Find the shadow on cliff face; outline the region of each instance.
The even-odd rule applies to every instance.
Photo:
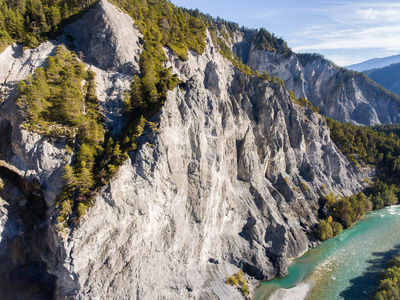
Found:
[[[340,296],[345,299],[354,300],[358,300],[369,299],[373,296],[374,292],[377,287],[378,280],[378,276],[384,268],[386,263],[392,258],[392,256],[400,252],[400,244],[389,251],[385,252],[377,252],[373,253],[374,258],[368,261],[372,266],[368,267],[362,275],[351,280],[350,281],[351,285],[345,290],[340,293]]]
[[[23,177],[9,169],[4,165],[0,165],[0,175],[4,183],[4,187],[0,191],[0,198],[4,200],[7,204],[3,203],[2,210],[0,213],[1,218],[7,218],[2,231],[0,245],[0,298],[5,300],[10,299],[52,299],[55,288],[56,276],[52,275],[47,272],[47,265],[40,256],[47,255],[51,252],[45,240],[48,224],[46,221],[47,208],[43,192],[40,186],[28,181]]]
[[[10,122],[9,122],[5,119],[0,118],[0,158],[2,159],[6,159],[4,158],[9,157],[11,150],[11,144],[12,128]],[[1,91],[0,93],[0,98],[1,96]]]

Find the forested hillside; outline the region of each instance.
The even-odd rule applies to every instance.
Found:
[[[317,236],[323,240],[335,236],[341,232],[342,228],[349,228],[352,224],[363,216],[367,212],[373,209],[379,209],[385,206],[397,204],[400,196],[400,140],[398,134],[399,125],[385,125],[366,127],[346,124],[327,118],[327,123],[331,130],[331,137],[356,168],[373,167],[377,169],[377,173],[368,190],[364,191],[369,197],[366,199],[362,193],[349,197],[337,198],[332,194],[326,195],[323,199],[329,212],[329,216],[326,220],[322,220],[319,224],[316,229]]]
[[[390,261],[386,262],[385,269],[380,274],[378,278],[379,280],[377,290],[373,298],[375,300],[379,300],[400,299],[400,285],[399,281],[400,275],[400,253],[395,254]]]
[[[384,125],[367,127],[351,125],[338,122],[331,119],[327,119],[327,123],[331,129],[331,137],[339,146],[342,151],[354,165],[359,167],[372,166],[376,166],[378,170],[377,177],[378,181],[390,186],[398,186],[400,183],[400,141],[399,137],[396,133],[398,129],[398,125]]]
[[[364,71],[364,73],[370,77],[373,80],[388,90],[400,96],[400,63],[396,63],[382,68],[375,69]]]
[[[22,43],[28,47],[36,47],[42,42],[50,36],[54,36],[59,30],[63,23],[67,21],[70,17],[83,11],[96,1],[90,0],[67,1],[59,0],[52,1],[46,0],[0,0],[0,50],[2,50],[14,41]]]

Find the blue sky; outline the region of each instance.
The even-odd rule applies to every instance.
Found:
[[[190,8],[196,8],[215,17],[219,16],[224,19],[236,22],[250,28],[258,28],[263,27],[276,35],[285,39],[293,50],[297,52],[317,52],[332,60],[340,66],[344,66],[364,61],[373,58],[400,54],[400,1],[343,1],[279,0],[228,0],[171,0],[175,5]]]

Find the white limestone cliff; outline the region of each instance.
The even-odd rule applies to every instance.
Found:
[[[243,299],[242,293],[223,282],[228,277],[242,268],[254,288],[258,280],[286,274],[287,260],[298,256],[317,243],[312,232],[318,219],[319,197],[329,191],[349,195],[360,190],[363,175],[353,168],[330,139],[329,131],[323,118],[309,109],[294,104],[283,87],[242,73],[221,56],[207,33],[205,52],[199,55],[190,51],[186,62],[180,61],[166,48],[167,65],[185,84],[170,91],[163,107],[151,120],[157,124],[158,131],[147,127],[140,140],[138,150],[132,153],[109,184],[105,186],[77,227],[69,235],[56,234],[53,219],[56,215],[54,199],[62,184],[61,176],[62,166],[70,159],[63,147],[22,129],[20,117],[14,103],[15,93],[7,93],[0,111],[0,128],[7,137],[0,147],[1,158],[38,180],[44,190],[43,198],[38,197],[40,219],[32,224],[13,212],[30,210],[28,195],[21,190],[18,181],[10,182],[7,189],[0,191],[0,230],[3,238],[0,244],[0,261],[5,261],[11,252],[14,258],[0,269],[0,277],[7,281],[7,272],[12,268],[31,274],[37,265],[38,276],[21,280],[21,285],[40,276],[46,280],[37,280],[23,295],[51,294],[55,299]],[[131,20],[107,1],[102,0],[77,23],[70,26],[66,31],[75,40],[69,45],[97,75],[99,100],[110,129],[121,128],[124,120],[120,111],[124,89],[128,87],[132,74],[139,72],[137,62],[141,51],[140,34]],[[2,87],[14,91],[17,82],[42,65],[57,43],[48,42],[33,50],[27,50],[17,57],[13,54],[16,48],[9,48],[0,55],[0,64],[18,65],[21,57],[30,57],[31,70],[1,79]],[[125,27],[115,25],[116,16],[126,21],[131,39],[123,39]],[[76,29],[89,24],[95,28],[77,34]],[[107,28],[100,43],[94,32],[102,32]],[[13,201],[18,194],[19,199],[28,199],[19,204]],[[21,254],[23,247],[32,249]],[[108,42],[119,46],[109,48]],[[33,247],[36,238],[40,241]]]
[[[385,91],[366,77],[344,69],[340,69],[331,62],[322,58],[317,57],[307,62],[303,65],[295,53],[287,57],[278,53],[259,50],[252,47],[247,58],[250,67],[262,73],[266,72],[273,76],[280,77],[285,83],[286,88],[293,91],[297,98],[302,97],[308,99],[314,106],[318,106],[322,114],[342,122],[360,125],[393,124],[400,122],[400,112],[398,108],[399,101],[396,96]]]

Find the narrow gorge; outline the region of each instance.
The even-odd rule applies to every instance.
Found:
[[[169,47],[164,47],[165,60],[161,64],[179,79],[179,84],[168,92],[162,107],[148,121],[141,136],[136,139],[137,149],[131,151],[109,182],[102,187],[79,223],[64,229],[57,228],[57,198],[64,185],[64,167],[76,159],[76,153],[67,147],[67,137],[52,138],[45,134],[30,131],[24,124],[27,112],[18,107],[18,83],[38,68],[46,65],[46,59],[62,44],[95,73],[99,109],[104,119],[106,133],[115,138],[126,128],[129,118],[125,112],[125,98],[135,75],[141,76],[140,58],[145,48],[144,36],[130,16],[106,0],[101,0],[89,8],[80,18],[65,26],[61,35],[32,49],[16,44],[7,47],[0,55],[1,104],[0,109],[0,176],[3,186],[0,190],[0,299],[240,299],[249,298],[259,281],[287,274],[287,263],[319,243],[314,233],[315,226],[325,213],[320,198],[329,193],[341,196],[357,193],[367,186],[368,180],[376,174],[373,168],[358,168],[352,165],[330,138],[330,131],[323,116],[294,102],[287,89],[291,89],[296,97],[306,97],[325,114],[340,121],[364,125],[400,122],[396,99],[364,79],[348,76],[321,58],[304,64],[295,54],[285,57],[279,53],[256,49],[251,41],[252,32],[236,30],[228,43],[231,50],[253,69],[281,77],[285,84],[244,73],[222,54],[214,36],[223,38],[222,31],[206,29],[204,53],[187,50],[187,60],[181,60]],[[250,286],[250,295],[244,295],[241,290],[225,283],[226,278],[239,271],[243,271]]]

